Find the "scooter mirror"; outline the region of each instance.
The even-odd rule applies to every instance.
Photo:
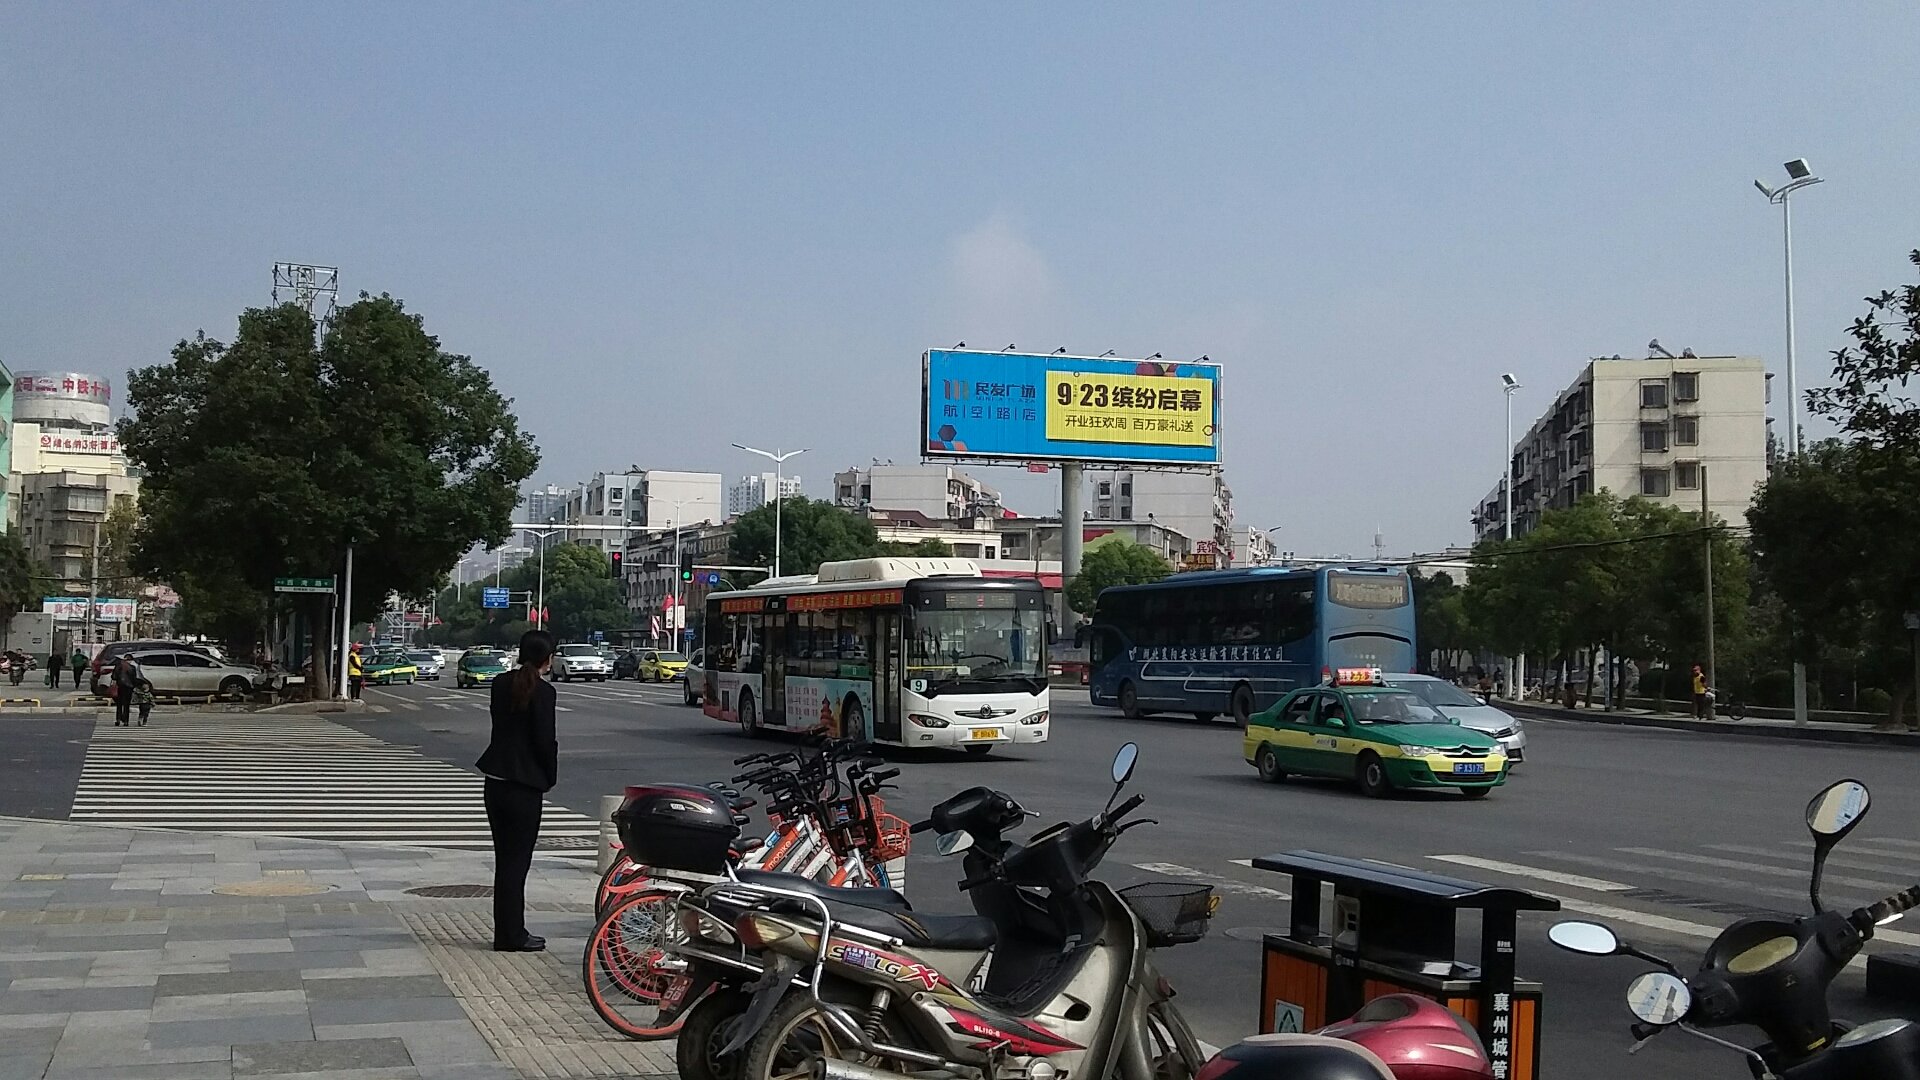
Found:
[[[1123,785],[1131,778],[1137,763],[1139,749],[1137,743],[1129,742],[1120,747],[1113,761],[1111,776],[1112,782],[1116,785]]]
[[[1854,828],[1866,815],[1870,806],[1870,795],[1866,786],[1858,781],[1846,780],[1834,784],[1816,795],[1807,805],[1806,822],[1811,833],[1820,838],[1831,838],[1829,842],[1836,842]]]
[[[936,839],[935,846],[937,854],[944,856],[960,853],[974,847],[974,839],[970,833],[962,830],[940,834]]]
[[[1569,951],[1598,956],[1609,956],[1622,952],[1622,946],[1615,934],[1608,928],[1599,924],[1576,921],[1565,921],[1554,925],[1549,931],[1549,938],[1556,945]]]
[[[1685,982],[1670,973],[1650,972],[1636,978],[1628,985],[1627,1000],[1630,1011],[1644,1023],[1664,1027],[1678,1022],[1685,1017],[1691,1006],[1691,994]]]

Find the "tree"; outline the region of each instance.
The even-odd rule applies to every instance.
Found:
[[[1472,650],[1474,643],[1464,599],[1464,591],[1446,571],[1441,571],[1428,575],[1415,575],[1412,580],[1416,619],[1416,640],[1421,651],[1421,664],[1425,667],[1428,657],[1441,654],[1440,669],[1447,672],[1451,667],[1451,655]]]
[[[1100,591],[1111,586],[1146,583],[1160,580],[1170,573],[1170,567],[1153,549],[1124,540],[1111,540],[1085,552],[1080,573],[1073,578],[1067,589],[1068,601],[1073,610],[1082,614],[1091,614]]]
[[[951,543],[935,538],[926,538],[915,543],[899,542],[882,542],[878,545],[880,554],[888,556],[918,558],[939,558],[952,557],[954,553]]]
[[[780,500],[780,550],[781,570],[785,575],[815,573],[821,563],[874,557],[882,552],[874,524],[826,501],[792,497]],[[740,516],[735,522],[730,543],[730,559],[734,564],[772,566],[775,544],[775,508],[771,502]]]
[[[601,550],[589,545],[573,543],[558,545],[546,552],[544,590],[546,607],[551,617],[546,627],[561,641],[585,641],[594,630],[605,631],[627,628],[631,620],[616,581],[610,577],[608,560]],[[517,578],[529,582],[536,592],[540,588],[538,558],[517,568]]]
[[[37,569],[17,531],[0,532],[0,624],[8,621],[16,614],[37,604],[42,595],[41,582],[36,580]]]
[[[1833,386],[1808,392],[1809,412],[1834,419],[1841,429],[1875,447],[1920,451],[1920,413],[1909,394],[1910,383],[1920,378],[1920,285],[1906,285],[1865,298],[1870,311],[1854,321],[1848,332],[1856,344],[1834,351]],[[1920,250],[1911,251],[1909,261],[1920,268]]]
[[[495,546],[506,539],[519,485],[537,466],[538,454],[486,373],[466,357],[449,353],[397,299],[363,296],[338,312],[317,342],[311,314],[294,304],[244,311],[231,345],[200,335],[175,346],[172,361],[130,373],[128,398],[136,415],[120,423],[120,443],[146,474],[132,560],[136,571],[158,580],[220,584],[265,596],[280,576],[323,576],[339,570],[347,544],[354,547],[355,605],[350,620],[369,621],[391,593],[424,596],[475,541]],[[327,634],[313,634],[317,694],[326,694]],[[305,602],[313,626],[326,626],[328,598],[316,595]]]

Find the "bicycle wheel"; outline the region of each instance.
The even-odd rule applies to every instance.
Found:
[[[631,1039],[648,1040],[671,1037],[678,1032],[683,1017],[667,1024],[661,1023],[662,1001],[674,988],[674,981],[684,977],[684,963],[666,950],[679,933],[676,902],[682,892],[655,888],[632,893],[614,905],[598,922],[582,955],[583,981],[594,1010],[611,1028]]]
[[[622,853],[617,853],[610,868],[602,875],[596,895],[595,908],[596,919],[602,916],[620,900],[640,889],[648,887],[645,868],[631,861]]]

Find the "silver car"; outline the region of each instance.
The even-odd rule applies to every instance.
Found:
[[[156,695],[162,697],[220,697],[243,700],[257,687],[260,672],[256,669],[223,662],[196,651],[167,649],[156,649],[129,653]]]
[[[1412,692],[1448,718],[1500,741],[1511,763],[1524,762],[1527,738],[1522,722],[1518,719],[1445,680],[1426,675],[1392,673],[1382,676],[1387,685]]]
[[[406,656],[416,667],[418,680],[440,680],[444,666],[444,659],[439,649],[432,650],[415,650],[407,652]]]

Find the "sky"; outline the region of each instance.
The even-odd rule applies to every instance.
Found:
[[[1503,463],[1501,372],[1519,376],[1514,425],[1523,430],[1591,356],[1644,355],[1648,338],[1702,353],[1784,357],[1780,217],[1750,184],[1803,156],[1827,182],[1794,199],[1801,382],[1817,386],[1866,294],[1913,280],[1920,133],[1912,75],[1920,18],[1912,2],[1749,3],[1351,3],[850,5],[17,3],[0,5],[0,353],[8,367],[108,373],[116,387],[197,330],[228,339],[242,308],[268,303],[276,260],[338,265],[343,289],[401,296],[444,344],[487,367],[543,450],[536,482],[570,483],[625,465],[744,474],[762,465],[728,443],[811,450],[792,463],[816,496],[849,464],[917,459],[921,353],[951,344],[1212,360],[1223,365],[1224,453],[1239,523],[1280,528],[1279,546],[1305,553],[1369,552],[1376,528],[1395,554],[1470,541],[1469,511]],[[1023,513],[1057,513],[1058,482],[1013,468],[972,469]]]

